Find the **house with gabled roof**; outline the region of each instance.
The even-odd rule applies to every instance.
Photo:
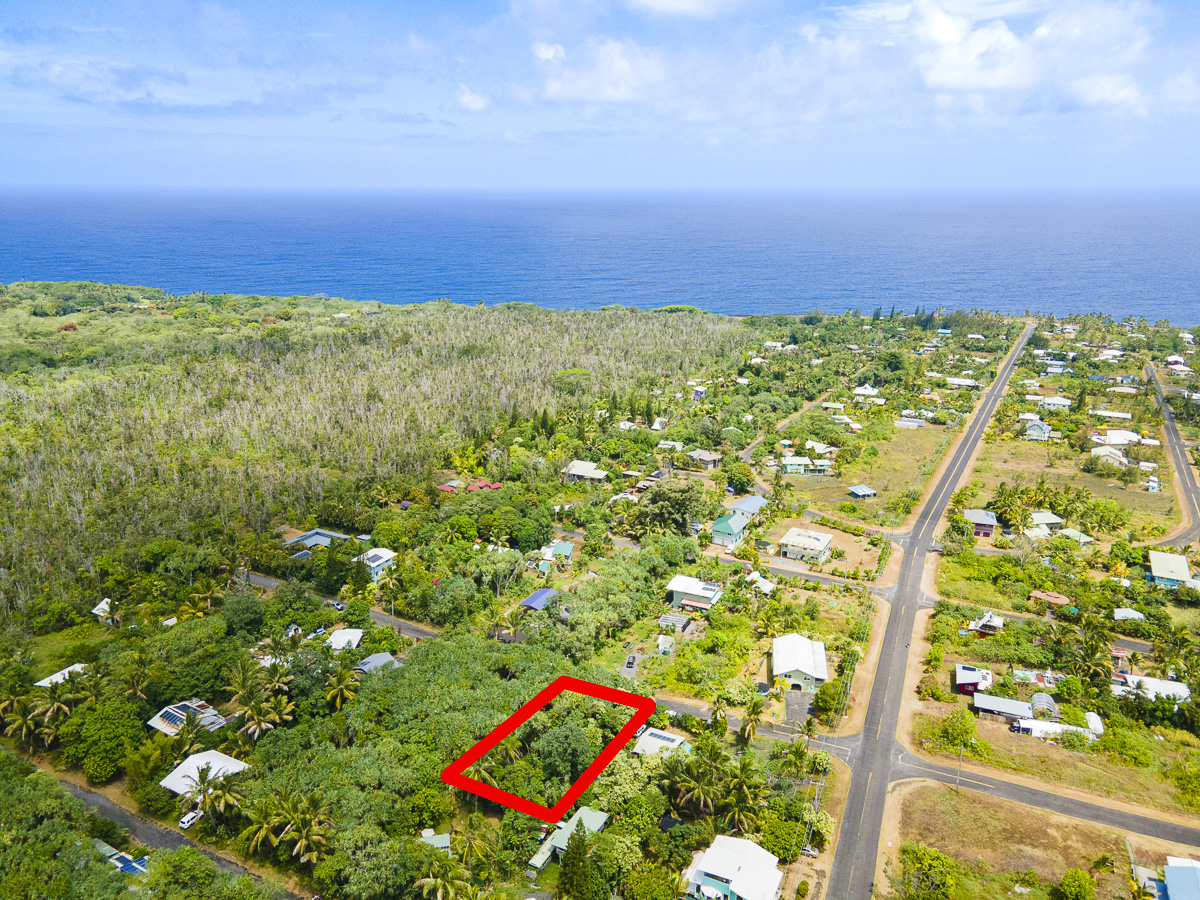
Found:
[[[772,677],[785,679],[792,690],[813,691],[829,679],[825,646],[823,642],[811,640],[795,632],[774,638],[772,648]]]

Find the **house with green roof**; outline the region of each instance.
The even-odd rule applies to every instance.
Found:
[[[716,520],[712,529],[712,541],[716,544],[728,547],[735,547],[743,539],[745,530],[750,523],[750,519],[743,513],[739,511],[725,514]]]

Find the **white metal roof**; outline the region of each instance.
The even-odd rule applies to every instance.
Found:
[[[1139,688],[1152,700],[1160,696],[1169,696],[1181,701],[1190,698],[1190,690],[1186,684],[1179,682],[1139,675],[1125,676],[1126,685],[1113,685],[1111,689],[1114,695],[1121,696]]]
[[[573,460],[566,468],[562,470],[565,475],[576,477],[580,477],[597,480],[602,480],[607,476],[608,472],[600,469],[593,463],[589,461],[577,460]]]
[[[1117,608],[1113,610],[1113,617],[1115,621],[1145,620],[1144,614],[1132,608]]]
[[[832,536],[809,530],[793,527],[780,540],[781,546],[793,546],[805,551],[814,552],[821,552],[831,544]]]
[[[828,680],[828,670],[824,643],[811,640],[799,634],[793,633],[779,636],[773,640],[772,655],[772,669],[777,677],[792,672],[801,672],[815,679],[823,681]]]
[[[338,651],[348,648],[356,648],[361,640],[364,633],[362,629],[344,628],[327,634],[326,640],[330,647],[336,651]]]
[[[208,765],[210,777],[218,777],[239,772],[249,768],[248,764],[215,750],[208,750],[190,756],[181,763],[160,781],[160,785],[177,794],[186,794],[195,789],[197,775],[202,768]]]
[[[688,746],[684,737],[648,727],[638,739],[631,751],[637,755],[653,756],[666,751],[670,751],[680,747]]]
[[[1031,704],[1027,702],[984,694],[976,693],[973,698],[974,706],[977,712],[984,712],[1000,714],[1008,717],[1025,719],[1033,717],[1033,709]]]
[[[778,858],[750,840],[721,835],[714,838],[713,843],[697,862],[692,872],[693,878],[702,873],[727,881],[733,894],[746,900],[773,900],[778,892],[783,873],[777,868]]]
[[[86,664],[81,663],[72,665],[53,674],[35,683],[34,687],[45,687],[65,681],[73,672],[81,672],[86,668]]]
[[[1041,525],[1062,524],[1065,520],[1048,510],[1036,510],[1031,513],[1032,524],[1036,526]]]
[[[722,590],[720,584],[713,582],[705,582],[691,576],[675,575],[667,585],[667,591],[673,591],[710,599]]]
[[[360,561],[364,562],[368,567],[376,567],[395,558],[396,552],[386,548],[375,548],[365,553],[360,556],[355,558],[355,562]]]
[[[1187,558],[1179,554],[1165,553],[1160,551],[1150,550],[1148,554],[1151,571],[1154,577],[1181,581],[1185,581],[1191,578],[1190,570]]]

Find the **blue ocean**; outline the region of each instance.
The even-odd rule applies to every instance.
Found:
[[[647,307],[681,303],[729,314],[765,314],[848,309],[985,308],[1013,314],[1026,312],[1133,314],[1190,326],[1200,322],[1200,197],[926,197],[891,195],[468,194],[464,193],[305,194],[79,191],[0,192],[0,280],[89,280],[150,285],[178,294],[196,291],[289,295],[318,294],[391,303],[422,302],[446,296],[461,303],[524,301],[555,308],[592,308],[612,303]]]

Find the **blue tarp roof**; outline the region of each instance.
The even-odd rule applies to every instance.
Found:
[[[550,599],[558,593],[555,589],[545,588],[541,588],[534,592],[519,605],[536,610],[542,610]]]

